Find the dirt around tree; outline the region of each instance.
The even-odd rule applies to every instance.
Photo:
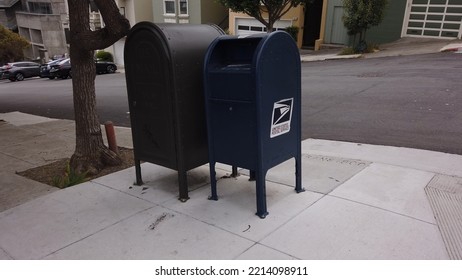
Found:
[[[54,178],[60,177],[64,176],[69,158],[64,158],[49,164],[37,167],[20,172],[17,172],[17,174],[32,180],[40,182],[47,185],[54,186]],[[133,150],[128,148],[118,147],[119,153],[122,160],[121,165],[113,166],[107,166],[97,174],[92,176],[88,176],[85,181],[87,181],[110,174],[130,167],[134,166],[134,161]]]

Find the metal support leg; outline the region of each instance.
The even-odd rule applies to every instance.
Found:
[[[256,172],[253,170],[249,170],[250,176],[249,181],[255,181],[256,179]]]
[[[210,167],[210,171],[211,189],[211,195],[207,198],[210,200],[218,200],[217,191],[217,184],[215,168],[215,162],[211,162],[209,163]]]
[[[238,169],[238,167],[236,166],[232,166],[232,172],[231,177],[235,178],[239,176]]]
[[[298,193],[303,192],[306,190],[302,187],[301,176],[301,160],[300,156],[296,156],[295,159],[295,174],[296,180],[295,191]]]
[[[140,186],[144,184],[142,180],[141,172],[140,161],[141,160],[135,159],[135,165],[136,181],[136,185]]]
[[[263,219],[270,213],[267,212],[266,197],[266,187],[265,176],[264,172],[260,170],[260,171],[256,172],[256,193],[257,207],[257,211],[256,215]]]
[[[183,171],[178,171],[179,187],[179,200],[182,202],[186,202],[189,198],[188,194],[187,177],[187,171],[181,170]]]

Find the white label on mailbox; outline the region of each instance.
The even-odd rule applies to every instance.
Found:
[[[290,131],[292,113],[293,103],[293,98],[289,98],[275,102],[274,105],[272,115],[272,123],[271,127],[270,138],[273,138],[286,133]]]

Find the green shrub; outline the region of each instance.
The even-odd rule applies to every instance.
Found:
[[[96,55],[96,59],[99,60],[104,61],[108,61],[112,62],[114,61],[113,56],[111,53],[103,50],[99,50],[101,51],[97,51]]]
[[[365,53],[371,53],[375,52],[379,50],[379,45],[375,43],[368,43],[367,46]]]
[[[367,43],[363,41],[362,43],[355,46],[356,47],[351,47],[345,48],[338,54],[341,55],[350,55],[355,54],[370,53],[377,52],[375,51],[379,50],[379,46],[377,44],[373,43]]]
[[[298,38],[299,28],[296,26],[290,26],[286,28],[285,31],[291,35],[291,36],[295,41],[296,43]]]
[[[87,173],[86,172],[81,174],[75,172],[70,166],[69,160],[66,164],[65,173],[61,176],[57,176],[53,178],[53,186],[60,188],[65,188],[85,182]]]
[[[356,54],[355,49],[351,47],[346,48],[342,49],[342,51],[338,54],[341,55],[349,55]]]

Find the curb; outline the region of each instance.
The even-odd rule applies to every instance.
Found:
[[[304,62],[324,61],[329,60],[351,59],[359,58],[362,57],[362,54],[346,55],[339,55],[335,54],[333,55],[327,55],[321,56],[323,55],[316,56],[312,56],[308,55],[304,56],[301,56],[301,61]]]

